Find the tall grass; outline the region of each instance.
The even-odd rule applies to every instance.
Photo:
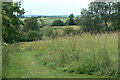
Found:
[[[35,59],[39,59],[43,61],[43,63],[39,63],[45,65],[54,69],[59,69],[62,71],[72,73],[81,74],[98,75],[102,75],[115,76],[116,78],[118,71],[118,34],[116,33],[106,34],[108,33],[103,34],[91,35],[88,33],[83,33],[82,35],[78,36],[72,36],[60,37],[56,39],[51,39],[43,41],[30,42],[20,43],[20,46],[19,46],[22,51],[35,51],[36,53],[35,57],[37,58]]]

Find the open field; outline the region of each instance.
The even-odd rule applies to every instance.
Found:
[[[45,25],[51,25],[54,20],[63,20],[61,21],[66,22],[68,18],[39,18],[37,19],[39,23],[40,21],[38,20],[42,19],[44,21]],[[21,21],[23,21],[27,18],[20,18]]]
[[[63,20],[61,21],[66,22],[68,18],[45,18],[47,19],[42,19],[45,23],[45,25],[51,25],[54,20]]]
[[[63,20],[61,21],[66,22],[68,18],[39,18],[37,19],[39,24],[40,21],[38,20],[42,19],[44,21],[45,25],[49,25],[47,26],[51,25],[54,20]],[[21,21],[23,21],[27,18],[20,18]]]
[[[47,30],[51,30],[50,29],[54,31],[58,31],[56,32],[63,34],[63,30],[66,28],[73,28],[75,30],[79,30],[80,28],[81,27],[76,25],[74,26],[45,26],[42,28],[40,28],[40,32],[44,32],[42,31],[47,32]]]
[[[73,26],[50,26],[52,27],[47,26],[46,28],[59,29],[71,28],[75,29],[79,29],[81,27],[76,25],[75,25]]]
[[[85,2],[77,0],[76,1],[72,0],[66,1],[58,0],[54,0],[47,2],[44,0],[42,2],[37,0],[35,2],[34,0],[28,4],[28,2],[14,1],[10,3],[3,2],[1,6],[2,6],[2,12],[1,16],[2,20],[2,43],[0,48],[2,48],[2,55],[0,55],[0,59],[3,59],[0,66],[0,70],[2,67],[2,75],[0,72],[0,77],[7,78],[60,78],[58,79],[65,78],[71,78],[71,80],[74,78],[88,78],[82,80],[88,80],[92,78],[98,79],[99,78],[109,78],[111,79],[118,78],[120,73],[119,72],[118,58],[119,43],[118,34],[120,29],[120,25],[118,23],[118,7],[120,3],[114,2],[113,3],[107,2],[92,2],[94,1]],[[27,4],[27,7],[23,7]],[[31,6],[31,4],[34,5],[35,6]],[[86,7],[81,5],[86,5]]]
[[[3,77],[10,78],[56,78],[98,78],[103,77],[103,78],[108,77],[110,76],[115,77],[117,76],[118,64],[118,38],[117,33],[113,33],[109,34],[99,34],[97,35],[83,34],[79,36],[72,36],[60,37],[56,39],[51,39],[43,41],[27,42],[21,42],[14,45],[7,45],[3,47],[3,56],[7,56],[6,59],[2,59],[5,61],[3,67]],[[6,53],[9,53],[9,55],[6,55]],[[10,51],[9,49],[10,47]]]

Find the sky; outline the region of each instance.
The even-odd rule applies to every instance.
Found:
[[[88,4],[93,0],[13,0],[14,2],[18,1],[22,1],[21,3],[21,7],[25,9],[25,15],[70,15],[68,14],[80,15],[80,12],[82,9],[83,8],[87,9],[88,8]]]

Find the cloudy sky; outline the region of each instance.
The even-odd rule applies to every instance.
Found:
[[[22,1],[21,5],[22,3],[22,6],[25,10],[25,15],[68,15],[72,13],[76,15],[79,15],[82,8],[86,8],[87,10],[88,4],[93,0],[21,0]],[[15,2],[20,0],[14,0],[13,0]]]

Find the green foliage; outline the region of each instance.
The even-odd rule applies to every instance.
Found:
[[[53,69],[60,70],[61,70],[64,72],[80,74],[98,75],[100,76],[103,75],[107,75],[111,77],[117,77],[118,69],[118,61],[117,57],[118,57],[117,37],[118,37],[116,33],[112,34],[100,34],[92,36],[89,34],[83,34],[80,36],[67,36],[64,38],[58,38],[54,40],[51,40],[51,39],[44,42],[43,41],[36,43],[37,42],[32,42],[34,43],[29,45],[29,46],[34,44],[36,44],[36,46],[36,47],[34,46],[33,50],[36,50],[37,47],[38,52],[42,50],[42,52],[37,54],[38,59],[44,63],[41,64],[48,66]],[[37,44],[38,44],[39,46],[40,42],[43,46],[38,48],[38,47]]]
[[[74,15],[72,13],[71,15],[70,13],[69,18],[66,22],[66,25],[75,25],[74,21],[73,17],[74,19]]]
[[[23,29],[24,32],[27,32],[31,30],[38,30],[39,29],[38,26],[37,22],[37,18],[33,17],[29,18],[28,18],[24,20],[25,23]]]
[[[43,18],[47,18],[47,16],[43,16]]]
[[[49,39],[45,41],[26,42],[19,43],[19,45],[11,45],[8,47],[3,46],[3,61],[4,59],[3,68],[3,77],[31,77],[32,74],[32,78],[33,77],[48,77],[48,72],[50,76],[49,77],[54,77],[56,76],[52,76],[56,74],[61,77],[65,77],[64,74],[64,73],[67,75],[72,75],[68,77],[74,77],[86,74],[93,78],[96,76],[96,78],[101,77],[117,77],[118,75],[118,33],[109,34],[105,33],[107,34],[99,34],[91,36],[90,34],[82,34],[79,36],[68,36],[60,38],[59,37],[53,40],[54,39]],[[43,75],[43,73],[39,73],[38,70],[44,72],[44,76]],[[9,50],[9,57],[6,53],[8,52],[8,48]],[[9,62],[7,59],[7,55],[9,59]],[[50,75],[51,73],[55,73],[52,75]],[[62,75],[58,74],[60,73],[64,75]],[[86,78],[86,76],[82,76],[85,78]],[[41,74],[42,75],[37,75],[37,74]],[[9,63],[8,65],[7,60]],[[25,65],[27,66],[22,66]],[[28,66],[30,67],[25,67]],[[54,70],[53,72],[51,71]],[[12,73],[14,74],[9,74]]]
[[[118,29],[119,28],[117,22],[118,24],[118,19],[114,17],[117,17],[118,15],[118,3],[101,2],[91,2],[89,5],[88,11],[87,9],[83,9],[81,12],[82,15],[80,19],[80,23],[82,26],[82,30],[86,32],[96,32],[94,33],[104,32],[117,31]]]
[[[80,20],[79,16],[77,16],[74,22],[76,25],[80,25]]]
[[[98,29],[95,29],[100,27],[98,25],[97,27],[94,23],[94,19],[90,16],[88,14],[87,16],[83,16],[81,19],[81,26],[82,24],[81,29],[83,32],[94,32]]]
[[[74,29],[70,27],[66,28],[64,30],[64,35],[77,35],[81,34],[81,29]]]
[[[67,19],[68,18],[39,18],[42,19],[44,22],[45,26],[51,26],[53,22],[53,21],[58,20],[60,20],[64,22],[65,23]]]
[[[58,68],[59,69],[52,69],[45,65],[42,64],[45,63],[41,60],[39,60],[43,58],[38,56],[41,56],[39,55],[43,56],[42,55],[42,53],[47,54],[46,49],[51,49],[49,48],[53,47],[51,43],[51,47],[47,48],[43,48],[48,46],[45,43],[44,45],[44,41],[36,41],[34,42],[23,42],[12,45],[2,46],[4,47],[3,51],[3,55],[2,57],[7,60],[2,60],[4,61],[2,65],[3,66],[2,69],[2,78],[19,78],[17,77],[22,78],[62,78],[60,77],[65,78],[69,78],[67,77],[74,78],[104,78],[102,77],[107,78],[107,76],[98,76],[94,75],[80,74],[72,74],[60,71],[62,70]],[[9,48],[9,51],[10,49],[9,54],[6,54]],[[49,42],[48,40],[47,42]],[[23,66],[24,65],[26,66]],[[13,74],[10,74],[11,73]]]
[[[41,19],[39,20],[40,22],[38,26],[41,28],[42,28],[46,25],[45,24],[44,20]]]
[[[46,37],[52,38],[54,33],[52,29],[48,29],[45,34]]]
[[[54,22],[53,20],[52,26],[64,26],[64,22],[60,20],[55,20]]]
[[[42,38],[42,33],[41,35],[38,31],[32,30],[23,35],[21,41],[32,41],[41,40]]]
[[[23,17],[22,16],[24,13],[24,9],[21,9],[20,5],[21,7],[21,3],[19,2],[15,2],[17,3],[3,3],[2,6],[2,16],[3,14],[2,19],[3,19],[2,26],[2,33],[3,41],[7,43],[13,43],[17,41],[19,41],[20,35],[21,35],[20,26],[21,25],[23,24],[22,21],[19,20],[19,17]],[[14,15],[16,14],[12,14],[16,12],[18,14]]]
[[[37,18],[41,18],[43,16],[37,16]]]
[[[65,35],[69,34],[73,34],[75,30],[73,28],[69,27],[64,29],[64,33]]]
[[[45,38],[48,39],[46,38],[53,39],[59,37],[60,35],[57,31],[50,27],[51,28],[48,28],[40,30],[43,35],[43,38]]]

